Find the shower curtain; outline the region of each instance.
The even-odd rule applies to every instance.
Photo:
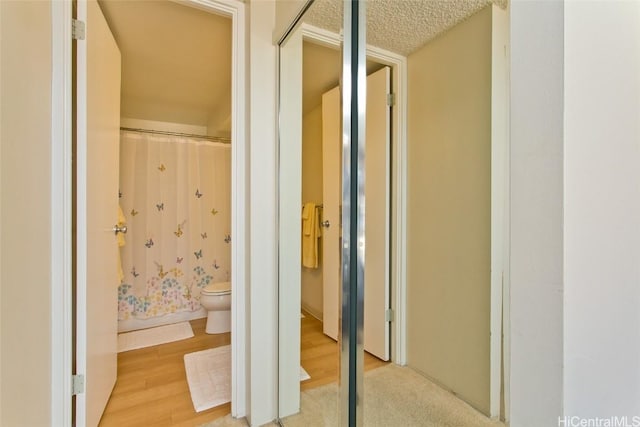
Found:
[[[127,232],[125,245],[120,248],[124,277],[119,286],[119,320],[134,318],[145,319],[170,313],[200,310],[200,289],[210,283],[230,280],[230,165],[230,145],[189,138],[122,131],[120,157],[120,205],[126,217]]]

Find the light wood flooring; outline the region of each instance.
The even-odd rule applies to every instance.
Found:
[[[117,381],[100,423],[102,427],[118,426],[125,427],[152,426],[156,427],[173,426],[197,426],[216,419],[230,413],[230,403],[198,413],[195,412],[191,399],[187,381],[183,358],[185,354],[230,344],[230,333],[210,335],[205,333],[206,318],[190,321],[195,336],[189,339],[121,353],[118,354],[118,366]]]
[[[195,337],[189,339],[147,348],[125,352],[118,354],[118,375],[116,384],[100,423],[100,427],[179,426],[197,426],[224,416],[230,413],[230,403],[198,413],[194,410],[187,383],[183,357],[185,354],[230,344],[230,334],[209,335],[205,333],[206,318],[191,321]],[[305,312],[305,318],[301,319],[301,364],[312,378],[301,383],[301,391],[338,381],[339,351],[337,343],[322,333],[322,323]],[[365,370],[374,369],[387,363],[365,353]]]
[[[337,342],[325,335],[322,330],[322,322],[305,312],[305,318],[301,319],[301,365],[310,375],[311,379],[300,383],[302,391],[317,387],[337,381],[339,374],[339,349]],[[365,352],[364,357],[364,370],[366,371],[380,367],[388,363],[381,360]]]

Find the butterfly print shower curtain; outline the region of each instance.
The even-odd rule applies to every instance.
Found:
[[[120,155],[120,204],[126,217],[128,230],[125,245],[120,248],[124,277],[119,286],[119,320],[125,320],[133,317],[143,319],[183,311],[194,311],[200,309],[200,290],[210,283],[230,280],[230,225],[231,154],[230,145],[189,138],[122,131]]]

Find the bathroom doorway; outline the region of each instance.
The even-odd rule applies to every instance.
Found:
[[[104,0],[99,3],[122,55],[120,118],[119,203],[128,232],[121,235],[121,269],[118,291],[118,331],[123,332],[202,318],[207,314],[200,306],[200,291],[212,282],[229,282],[231,278],[231,169],[231,19],[171,2],[128,2]],[[213,46],[203,47],[198,38],[217,41]],[[142,25],[138,16],[146,16]]]
[[[77,41],[78,69],[78,146],[77,193],[78,206],[76,371],[85,381],[86,389],[76,397],[76,425],[97,425],[115,382],[116,330],[147,328],[155,323],[119,327],[116,319],[141,321],[154,318],[163,323],[201,318],[205,315],[199,304],[199,291],[208,283],[233,280],[235,285],[231,327],[234,333],[226,338],[230,345],[231,413],[244,415],[244,362],[244,322],[244,291],[244,163],[243,100],[244,75],[242,61],[244,49],[242,34],[244,7],[240,2],[231,0],[179,4],[164,1],[144,2],[78,2],[78,19],[85,23],[87,37]],[[100,272],[113,266],[112,255],[103,259],[93,247],[98,241],[104,241],[103,251],[114,255],[114,230],[119,242],[150,250],[168,235],[178,240],[179,254],[169,244],[158,253],[156,259],[148,258],[138,265],[126,264],[132,260],[123,260],[120,276],[115,283]],[[122,188],[123,176],[113,192],[113,177],[120,165],[134,157],[142,162],[129,164],[129,172],[139,175],[125,192]],[[99,209],[94,201],[101,199],[121,205],[127,194],[142,196],[118,215],[109,208]],[[172,181],[149,191],[148,184],[162,179],[152,175],[152,171],[164,176],[172,167],[177,174]],[[98,141],[104,146],[114,147],[116,155],[100,156],[96,150]],[[187,215],[185,208],[208,199],[206,209]],[[137,295],[128,282],[144,276],[141,289]],[[108,121],[95,115],[99,105],[106,106]],[[146,225],[135,225],[146,210],[157,216],[148,216]],[[122,56],[122,70],[115,60],[104,57],[106,50],[113,52],[113,58]],[[174,205],[177,216],[163,218],[170,204]],[[105,218],[96,223],[95,210],[101,210]],[[92,186],[98,182],[111,183],[97,191]],[[199,247],[182,244],[186,235]],[[163,230],[142,238],[156,226]],[[187,318],[165,320],[176,313]],[[225,188],[221,195],[212,179]],[[231,237],[238,238],[238,244],[231,244]],[[187,257],[193,258],[185,271]],[[212,156],[209,166],[203,159]],[[179,187],[188,187],[189,191],[179,191]],[[124,234],[126,226],[132,234]]]

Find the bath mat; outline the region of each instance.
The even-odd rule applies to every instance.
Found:
[[[188,354],[184,356],[186,374],[192,401],[196,412],[200,412],[220,405],[229,402],[231,398],[231,362],[230,345],[224,346]]]
[[[310,376],[305,369],[301,366],[300,367],[300,380],[301,382],[307,380],[311,378]]]
[[[189,322],[183,322],[174,324],[118,334],[118,352],[122,352],[172,342],[194,337],[194,333]]]
[[[196,412],[200,412],[231,401],[231,358],[230,345],[224,346],[187,354],[184,357],[186,374],[192,401]],[[300,382],[311,378],[307,372],[300,366]]]

